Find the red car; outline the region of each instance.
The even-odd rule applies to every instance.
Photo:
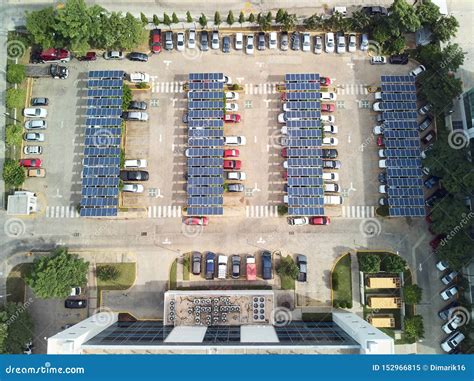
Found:
[[[325,216],[315,216],[309,218],[309,224],[314,225],[329,225],[330,223],[330,218]]]
[[[40,168],[42,163],[41,159],[23,159],[19,160],[19,165],[23,167],[34,168]]]
[[[321,104],[321,111],[324,112],[334,112],[335,110],[335,105],[333,104],[332,104],[325,103]]]
[[[241,119],[240,115],[238,114],[225,114],[223,118],[224,122],[229,123],[239,123]]]
[[[226,149],[228,150],[224,150],[224,158],[235,157],[239,157],[239,150],[237,149]]]
[[[208,224],[208,218],[206,217],[186,217],[185,219],[184,217],[183,223],[187,225],[196,225],[207,226]]]
[[[320,85],[323,86],[329,86],[331,83],[331,79],[328,77],[320,77]]]
[[[287,147],[283,148],[281,152],[281,156],[284,158],[287,158],[288,156],[287,152],[287,148],[285,148]]]
[[[282,178],[285,180],[289,179],[288,178],[288,171],[284,171],[282,174]]]
[[[430,245],[435,251],[439,245],[440,245],[442,241],[445,237],[444,235],[437,235],[434,239],[430,241]]]
[[[159,29],[155,29],[151,31],[151,48],[153,53],[157,54],[161,52],[161,30]]]
[[[427,134],[421,139],[422,143],[427,144],[431,143],[435,140],[436,136],[436,133],[433,131],[431,131]]]
[[[377,138],[377,146],[382,147],[384,147],[385,146],[383,138],[382,134],[381,136],[380,134]]]
[[[239,160],[224,160],[223,168],[226,170],[240,170],[241,168],[241,161]]]
[[[80,61],[95,61],[97,58],[96,53],[91,51],[89,52],[87,52],[85,56],[79,57],[76,58]]]

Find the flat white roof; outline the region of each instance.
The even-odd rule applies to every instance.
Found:
[[[170,343],[202,343],[207,330],[207,326],[177,326],[170,333],[165,340],[165,342]]]
[[[245,326],[241,326],[241,343],[279,343],[278,337],[273,326],[269,325],[247,325]]]

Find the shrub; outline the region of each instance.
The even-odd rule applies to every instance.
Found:
[[[410,285],[407,285],[403,287],[403,294],[405,303],[410,304],[417,304],[421,301],[422,295],[422,290],[418,285],[414,284]]]
[[[98,265],[96,269],[96,275],[99,280],[104,281],[108,281],[115,280],[119,277],[120,273],[119,269],[117,267],[110,265]]]
[[[407,336],[411,338],[416,340],[424,337],[424,329],[423,320],[421,315],[416,315],[412,317],[405,317],[404,322],[404,331]]]
[[[352,301],[348,301],[347,303],[346,301],[346,308],[350,309],[354,306],[353,305]]]
[[[376,214],[382,217],[387,217],[389,214],[389,207],[385,205],[386,206],[381,206],[377,207],[376,212]]]
[[[339,286],[338,274],[334,272],[332,274],[332,287],[334,291],[337,291]]]
[[[9,64],[7,67],[7,82],[13,84],[17,84],[22,83],[25,77],[25,66],[20,64]]]
[[[6,126],[5,137],[5,142],[7,146],[10,146],[21,145],[23,129],[21,125],[17,124],[12,124],[14,125],[8,125]]]
[[[375,273],[380,271],[380,267],[381,259],[379,255],[375,254],[361,254],[358,256],[359,264],[359,270],[365,273]]]
[[[279,215],[282,216],[287,215],[288,211],[288,209],[287,205],[278,205],[277,210]]]
[[[24,107],[26,94],[26,90],[22,89],[17,89],[11,88],[7,90],[6,99],[6,104],[7,108],[13,109],[14,108],[20,108]]]
[[[276,269],[276,272],[281,276],[287,276],[293,279],[297,279],[299,274],[299,271],[298,267],[291,256],[287,256],[283,258],[282,257],[279,264]]]
[[[132,92],[130,87],[126,84],[123,85],[122,105],[122,107],[123,110],[128,110],[128,108],[132,99]]]
[[[382,264],[382,270],[387,272],[398,273],[403,272],[407,266],[407,264],[405,260],[401,257],[397,255],[388,255],[384,260]]]
[[[137,83],[136,86],[139,89],[145,89],[149,87],[149,85],[148,84],[144,82],[139,82],[141,83]]]
[[[20,187],[24,181],[26,176],[24,168],[21,167],[18,162],[12,159],[7,158],[4,163],[3,172],[3,178],[6,184],[10,185],[14,187]]]

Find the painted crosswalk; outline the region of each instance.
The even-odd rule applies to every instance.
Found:
[[[78,218],[80,215],[78,211],[76,206],[47,206],[46,209],[45,214],[46,218]]]
[[[363,84],[357,84],[354,83],[350,84],[344,84],[337,87],[337,94],[340,95],[367,95],[368,93],[367,85]]]
[[[180,206],[172,205],[174,206],[169,205],[171,206],[151,206],[147,208],[147,212],[148,218],[181,218],[182,216],[182,207]]]
[[[273,82],[269,83],[253,84],[249,84],[247,83],[243,85],[245,94],[250,95],[276,94],[277,92],[277,85],[282,83],[276,82]]]
[[[375,216],[375,207],[373,206],[343,206],[342,209],[342,218],[355,219],[374,218]]]
[[[259,206],[253,205],[248,205],[250,206],[246,206],[246,217],[249,218],[259,218],[278,217],[278,214],[277,205],[263,205]]]
[[[159,82],[155,81],[152,77],[151,86],[151,88],[153,93],[182,93],[185,91],[184,88],[184,82],[182,81],[166,82]]]

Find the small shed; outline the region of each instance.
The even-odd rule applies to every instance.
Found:
[[[367,282],[367,286],[368,288],[377,289],[385,289],[400,288],[401,286],[401,282],[399,277],[368,277]]]
[[[370,308],[381,309],[392,309],[401,308],[401,298],[399,297],[385,296],[372,296],[368,297],[368,305]]]
[[[374,327],[381,328],[394,328],[395,326],[395,320],[392,314],[387,314],[385,315],[372,315],[368,317],[368,322],[372,324]]]
[[[32,213],[37,212],[37,198],[35,193],[27,191],[17,191],[12,195],[8,195],[7,206],[7,215],[28,215]]]

